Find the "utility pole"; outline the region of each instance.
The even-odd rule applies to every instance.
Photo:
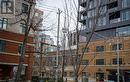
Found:
[[[43,61],[43,55],[42,57],[43,53],[43,35],[41,38],[41,43],[40,48],[41,46],[40,51],[40,70],[39,68],[40,79],[42,82],[42,65],[43,67],[42,63],[43,65],[42,59]]]
[[[117,55],[117,82],[120,82],[120,56],[119,49],[120,51],[119,44],[119,35],[117,31],[117,47],[116,51]]]
[[[57,35],[57,52],[56,56],[57,54],[56,61],[56,82],[58,82],[58,66],[59,68],[58,63],[59,50],[59,35],[60,23],[60,18],[61,12],[59,8],[58,9],[58,14],[57,12],[58,16],[58,22]]]

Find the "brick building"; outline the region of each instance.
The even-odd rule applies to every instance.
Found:
[[[19,21],[19,20],[28,18],[27,17],[27,12],[29,8],[30,3],[28,1],[24,0],[10,0],[6,1],[4,0],[0,0],[0,4],[3,6],[0,9],[1,13],[0,11],[0,81],[3,80],[10,79],[14,80],[15,78],[16,72],[18,67],[20,54],[21,54],[22,44],[23,43],[26,26],[24,21]],[[33,68],[32,68],[34,57],[34,53],[31,52],[34,52],[34,38],[33,34],[36,33],[31,29],[28,37],[28,41],[26,47],[26,52],[23,66],[22,73],[22,78],[24,78],[24,76],[27,81],[31,81],[32,79],[32,74]],[[39,13],[37,9],[36,10],[34,4],[31,9],[31,13],[30,18],[34,17],[34,20],[31,21],[35,22],[32,24],[38,23],[41,18],[38,17]],[[5,4],[11,4],[9,5],[3,5]],[[35,16],[34,14],[34,10],[36,14]],[[34,0],[33,0],[34,2],[36,1]]]
[[[125,82],[129,82],[130,74],[130,60],[129,62],[130,56],[130,38],[128,35],[127,37],[123,37],[117,38],[116,37],[100,40],[91,41],[85,52],[85,54],[82,59],[79,72],[80,74],[79,81],[85,82],[87,82],[83,80],[84,78],[88,79],[89,82],[93,81],[95,82],[99,80],[103,80],[105,81],[112,80],[116,82],[117,78],[116,76],[117,68],[117,43],[119,46],[119,59],[120,67],[119,65],[120,70],[120,74],[122,81],[120,82],[123,82],[123,77],[125,81]],[[52,77],[55,75],[55,71],[57,71],[53,68],[56,66],[57,57],[56,52],[50,52],[45,56],[44,65],[42,66],[46,67],[46,74],[44,69],[43,68],[44,77]],[[64,79],[67,79],[68,82],[73,82],[74,80],[74,69],[72,65],[72,61],[73,61],[71,57],[73,57],[70,55],[75,55],[75,50],[69,51],[71,50],[66,50],[65,55],[65,59],[64,57],[65,62],[64,73]],[[60,51],[60,53],[58,57],[59,67],[59,74],[61,74],[62,70],[62,66],[63,62],[62,58],[63,58],[64,51]],[[82,52],[85,46],[85,42],[81,42],[79,45],[79,54],[82,54]],[[85,66],[85,68],[81,73],[81,71]],[[118,44],[117,41],[117,40],[119,40]],[[112,78],[113,77],[115,78]]]
[[[19,63],[19,58],[21,51],[20,53],[21,46],[24,36],[21,34],[15,33],[0,29],[0,80],[5,80],[6,78],[13,79],[15,75],[17,67]],[[31,53],[26,53],[25,59],[24,62],[24,67],[22,73],[23,75],[27,75],[26,78],[26,79],[31,80],[33,59],[33,54]],[[33,47],[34,47],[32,43],[33,43],[33,38],[34,37],[30,36],[29,37],[28,43],[26,47],[27,47],[26,52],[29,52],[34,50]]]

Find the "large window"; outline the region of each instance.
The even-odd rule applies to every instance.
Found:
[[[104,50],[104,46],[96,46],[96,52],[103,52]]]
[[[120,16],[120,11],[116,11],[116,12],[109,13],[109,18],[110,24],[120,22],[121,21]]]
[[[8,19],[4,18],[0,18],[0,28],[5,29],[7,28],[8,23]]]
[[[0,41],[0,52],[4,52],[5,50],[5,41],[1,40]]]
[[[130,26],[124,26],[126,27],[121,27],[116,29],[116,34],[117,32],[116,36],[129,36],[130,34]]]
[[[18,47],[18,53],[21,54],[22,54],[22,50],[23,46],[21,43]]]
[[[22,34],[25,34],[26,26],[24,23],[20,23],[20,26],[22,30],[21,31]]]
[[[130,0],[121,0],[122,2],[122,8],[130,7]]]
[[[87,60],[82,60],[81,63],[81,65],[88,65],[89,63],[89,61]]]
[[[112,60],[114,65],[118,64],[117,63],[117,58],[115,58]],[[119,58],[119,64],[122,64],[122,58]]]
[[[13,1],[11,0],[1,0],[1,13],[4,14],[13,14],[14,9],[13,11],[14,8],[13,7]]]
[[[100,17],[98,20],[98,26],[106,25],[106,17]]]
[[[89,7],[90,9],[96,7],[97,6],[97,2],[96,1],[98,0],[90,0],[89,5]]]
[[[28,11],[28,5],[23,3],[22,6],[22,13],[27,13]]]
[[[96,65],[104,65],[104,59],[96,59]]]
[[[123,49],[122,48],[122,44],[114,44],[112,46],[112,50],[117,50],[117,45],[119,46],[119,50]]]
[[[129,20],[130,18],[130,10],[126,10],[128,11],[122,11],[121,14],[121,19],[122,21]]]

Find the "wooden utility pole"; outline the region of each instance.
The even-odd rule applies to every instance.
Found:
[[[57,58],[56,63],[56,82],[58,82],[58,66],[59,68],[58,63],[58,59],[60,47],[59,49],[59,36],[60,24],[60,18],[61,12],[59,8],[58,10],[58,14],[57,12],[58,16],[58,22],[57,35],[57,56],[56,60]]]
[[[42,35],[41,39],[40,52],[40,69],[39,70],[40,80],[42,80],[42,73],[43,61],[43,43],[44,45],[43,41],[43,37]],[[45,38],[44,41],[45,43]]]

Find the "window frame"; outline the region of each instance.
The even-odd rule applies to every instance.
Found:
[[[89,60],[86,59],[81,61],[81,65],[89,65]]]
[[[0,20],[1,24],[0,29],[7,29],[8,25],[8,19],[6,18],[0,18]],[[5,27],[3,26],[6,25]]]
[[[105,48],[102,44],[102,46],[96,46],[96,52],[101,52],[105,51]]]
[[[1,40],[0,41],[0,52],[5,52],[6,42],[7,41]]]
[[[1,1],[1,14],[13,14],[14,10],[14,6],[13,1],[8,0],[6,1]],[[11,7],[12,11],[11,9],[12,12],[9,12],[8,8],[9,10]],[[4,5],[6,9],[5,10],[4,12],[3,8],[4,10]],[[8,5],[11,4],[11,6]]]
[[[113,58],[112,60],[112,64],[115,65],[117,65],[117,58]],[[123,59],[121,58],[119,58],[119,63],[120,65],[123,64]]]
[[[22,12],[23,13],[28,13],[29,7],[29,5],[24,3],[22,3],[22,10],[21,8]]]
[[[103,59],[96,59],[96,65],[105,65],[105,60]],[[103,60],[104,61],[99,61],[99,60]]]
[[[112,44],[112,49],[111,47],[112,51],[116,51],[117,49],[117,45],[119,45],[119,50],[122,50],[123,46],[124,45],[120,43],[118,44]]]

